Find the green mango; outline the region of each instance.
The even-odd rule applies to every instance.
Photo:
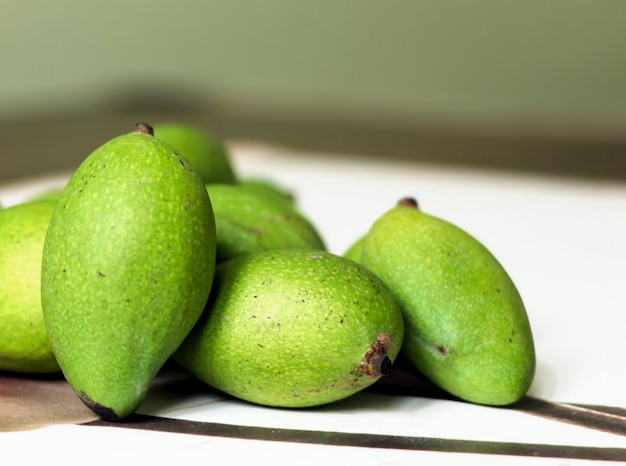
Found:
[[[362,264],[378,275],[395,294],[401,303],[405,322],[405,335],[402,353],[420,372],[434,383],[458,398],[484,405],[508,405],[520,399],[532,383],[536,364],[533,337],[524,304],[516,287],[503,267],[485,246],[467,232],[449,222],[422,212],[414,199],[406,198],[377,219],[366,234],[361,251]]]
[[[362,249],[363,243],[365,239],[365,235],[362,235],[353,242],[346,250],[343,255],[345,257],[354,261],[358,263],[362,263]]]
[[[153,130],[156,137],[165,141],[175,148],[188,160],[205,183],[237,183],[237,177],[232,164],[230,153],[222,140],[213,134],[198,127],[177,123],[163,123],[154,126]]]
[[[203,182],[188,161],[169,145],[153,136],[150,126],[139,123],[135,132],[119,136],[105,143],[86,158],[73,174],[63,191],[49,225],[43,248],[41,291],[43,315],[51,346],[64,375],[81,400],[98,415],[107,420],[123,419],[133,412],[144,398],[152,379],[187,335],[200,316],[208,298],[215,268],[215,224],[211,205]]]
[[[41,259],[45,235],[56,203],[44,201],[33,201],[4,208],[0,212],[0,369],[21,373],[52,373],[61,371],[49,343],[42,312],[40,292]]]
[[[180,366],[208,385],[240,399],[267,406],[300,408],[321,405],[345,398],[367,387],[389,373],[402,344],[403,332],[403,318],[397,301],[381,281],[368,270],[345,258],[323,251],[294,249],[263,252],[233,259],[217,266],[213,288],[204,314],[173,357]]]
[[[285,200],[290,203],[295,205],[296,200],[294,194],[290,191],[270,180],[263,178],[244,178],[239,181],[239,184],[243,185],[251,189],[255,189],[261,192],[276,196]]]
[[[57,202],[61,196],[63,189],[59,188],[57,189],[52,189],[38,194],[30,199],[32,201],[36,201],[43,200]]]
[[[325,246],[320,234],[312,222],[291,203],[283,198],[246,185],[208,184],[206,188],[212,203],[215,217],[217,237],[217,264],[239,256],[269,250],[299,248],[317,249],[324,250]]]

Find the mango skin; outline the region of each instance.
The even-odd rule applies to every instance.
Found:
[[[240,179],[238,183],[250,189],[276,196],[296,206],[296,197],[294,193],[269,179],[263,178],[243,178],[245,179]]]
[[[362,263],[382,279],[397,296],[402,306],[405,323],[405,335],[402,353],[421,373],[445,390],[459,398],[479,404],[492,405],[508,405],[520,399],[527,391],[533,380],[536,362],[532,332],[523,302],[513,282],[500,263],[480,242],[459,227],[409,206],[397,205],[374,222],[363,242],[361,253]]]
[[[343,254],[343,256],[356,262],[360,264],[362,263],[362,251],[363,243],[365,239],[365,235],[362,235],[355,240],[345,251]]]
[[[321,405],[345,398],[365,388],[389,372],[402,344],[404,325],[399,305],[384,284],[368,270],[348,260],[324,251],[308,250],[283,250],[264,252],[231,260],[217,266],[213,290],[203,316],[173,357],[174,361],[205,383],[237,398],[258,404],[278,407],[297,408]]]
[[[154,376],[187,335],[201,314],[208,297],[214,271],[215,245],[215,225],[211,206],[204,184],[187,160],[165,143],[147,134],[130,133],[115,138],[94,151],[77,169],[64,189],[50,223],[44,243],[42,267],[42,304],[44,319],[52,348],[65,377],[83,402],[102,418],[116,420],[124,418],[133,412],[143,399]]]
[[[44,323],[40,295],[40,282],[42,254],[45,235],[56,204],[48,201],[33,201],[5,208],[0,213],[0,323],[0,369],[20,373],[59,373],[60,368],[50,346]]]
[[[223,184],[208,184],[206,186],[214,211],[217,235],[217,253],[216,262],[220,263],[241,256],[269,250],[301,248],[326,250],[325,244],[315,225],[291,202],[279,196],[242,184],[235,185]]]
[[[32,201],[46,201],[57,202],[61,195],[63,190],[62,188],[55,188],[39,194],[35,196],[30,199]]]
[[[167,122],[153,126],[155,137],[163,140],[172,146],[188,160],[205,183],[221,183],[232,184],[237,182],[237,177],[227,148],[221,139],[202,128],[181,123]]]

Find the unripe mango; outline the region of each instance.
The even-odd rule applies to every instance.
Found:
[[[366,235],[361,248],[362,263],[380,277],[395,294],[401,303],[405,322],[405,335],[402,353],[420,372],[449,393],[467,401],[490,405],[505,405],[515,402],[525,394],[533,379],[535,367],[535,354],[532,332],[523,302],[510,276],[486,247],[464,230],[446,221],[422,212],[413,198],[403,200],[376,220]]]
[[[345,257],[354,261],[358,263],[362,263],[362,247],[365,237],[364,235],[357,238],[346,250],[343,255]]]
[[[184,368],[204,382],[228,394],[253,403],[281,407],[303,407],[320,405],[342,399],[363,389],[389,373],[402,344],[403,322],[399,305],[384,284],[370,271],[347,259],[327,252],[314,250],[283,250],[263,252],[230,260],[217,266],[213,290],[203,316],[172,358]]]
[[[144,398],[152,379],[187,335],[201,314],[208,297],[214,272],[215,248],[215,225],[211,205],[203,182],[187,160],[166,143],[153,137],[150,126],[139,124],[136,132],[119,136],[101,146],[85,159],[71,177],[63,191],[49,225],[43,248],[41,285],[43,315],[52,348],[65,377],[83,402],[101,417],[111,420],[121,419],[132,413]]]
[[[289,202],[295,205],[296,203],[296,199],[293,192],[273,181],[266,178],[256,178],[250,177],[239,180],[239,184],[245,186],[250,189],[276,196]]]
[[[44,323],[41,304],[40,281],[43,245],[48,225],[56,204],[48,201],[31,201],[5,208],[0,211],[0,369],[21,373],[48,373],[60,371],[49,343]]]
[[[325,249],[324,241],[313,223],[291,202],[284,198],[244,184],[231,185],[223,184],[207,184],[207,190],[211,199],[215,217],[217,236],[217,263],[241,256],[268,250],[300,248],[305,249]]]
[[[30,199],[32,201],[46,201],[57,202],[60,197],[62,192],[62,188],[54,188],[38,194]]]
[[[154,126],[154,136],[163,140],[172,146],[189,161],[191,165],[205,183],[237,183],[237,178],[228,149],[222,140],[215,135],[200,127],[179,123],[162,123]]]

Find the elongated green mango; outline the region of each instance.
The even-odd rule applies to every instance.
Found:
[[[0,210],[0,370],[7,370],[20,373],[41,373],[58,372],[60,369],[50,347],[43,319],[40,295],[40,281],[42,249],[49,222],[55,208],[55,202],[40,200],[25,202]]]
[[[365,238],[364,236],[360,236],[348,246],[348,247],[344,252],[342,256],[361,264],[361,252],[363,244]]]
[[[203,182],[186,159],[166,143],[154,137],[149,126],[139,124],[136,132],[119,136],[104,144],[85,159],[74,173],[62,193],[49,225],[44,244],[41,277],[41,297],[44,320],[52,349],[67,380],[83,402],[104,419],[114,420],[125,418],[135,410],[143,399],[154,376],[187,335],[201,314],[210,292],[215,264],[215,224],[211,205]]]
[[[361,254],[362,263],[382,279],[396,295],[401,303],[405,322],[405,335],[402,353],[420,372],[449,393],[467,401],[490,405],[507,405],[520,399],[527,391],[534,377],[535,355],[533,338],[526,310],[516,287],[503,267],[484,245],[462,229],[446,221],[422,212],[413,199],[408,198],[401,201],[375,221],[362,243]]]

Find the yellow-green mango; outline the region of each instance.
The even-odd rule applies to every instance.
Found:
[[[205,183],[237,183],[237,176],[234,169],[229,151],[223,141],[215,135],[200,127],[180,123],[166,122],[154,125],[153,130],[156,137],[170,144],[188,160]]]
[[[40,280],[43,244],[49,222],[55,207],[55,203],[46,201],[31,201],[5,208],[0,211],[0,369],[20,373],[54,373],[60,370],[49,343],[42,313],[40,291]]]
[[[217,389],[243,400],[268,406],[297,408],[321,405],[345,398],[367,387],[389,372],[402,344],[403,332],[403,319],[398,303],[383,283],[367,269],[343,257],[317,250],[281,250],[263,252],[233,259],[217,266],[213,288],[204,314],[172,359],[200,380]]]
[[[82,401],[102,418],[112,420],[122,419],[133,413],[144,398],[153,378],[187,335],[200,316],[208,298],[215,266],[215,224],[211,205],[203,182],[188,161],[165,142],[154,137],[150,125],[138,124],[135,132],[121,135],[107,142],[90,154],[79,166],[64,189],[50,222],[43,248],[41,285],[43,315],[51,346],[64,375]]]
[[[242,184],[208,184],[206,187],[214,209],[217,237],[217,264],[239,256],[269,250],[298,248],[307,249],[325,249],[324,241],[314,224],[292,203],[282,197]]]
[[[423,212],[413,198],[405,198],[377,219],[366,234],[361,251],[362,263],[380,277],[395,294],[401,303],[405,322],[405,335],[402,353],[421,373],[445,390],[459,398],[479,404],[494,405],[508,405],[520,399],[527,391],[533,380],[536,362],[533,336],[525,307],[516,286],[501,264],[481,242],[454,224]]]
[[[359,237],[347,248],[343,254],[343,256],[352,260],[358,263],[362,263],[361,255],[362,247],[365,237],[365,235]]]
[[[40,201],[40,200],[57,202],[61,195],[64,188],[55,188],[43,192],[38,194],[30,199],[32,201]]]

